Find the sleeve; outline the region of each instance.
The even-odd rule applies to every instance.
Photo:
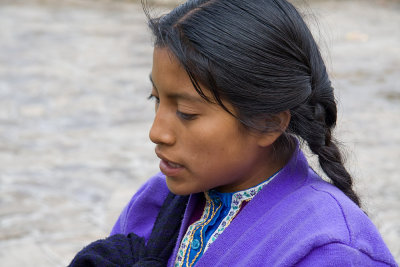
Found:
[[[315,248],[308,254],[298,262],[295,266],[303,267],[310,266],[342,266],[340,267],[357,266],[370,267],[397,266],[395,263],[383,261],[372,257],[368,254],[361,251],[357,249],[344,244],[338,243],[329,243],[331,244],[324,245],[320,247]]]
[[[137,191],[123,210],[113,227],[110,235],[121,234],[126,235],[133,232],[140,236],[145,237],[146,241],[150,234],[158,213],[163,203],[169,192],[169,191],[166,185],[165,178],[162,173],[159,173],[152,177]]]

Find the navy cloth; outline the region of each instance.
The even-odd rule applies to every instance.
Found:
[[[169,193],[158,215],[147,244],[144,238],[140,237],[133,233],[126,235],[119,234],[111,236],[105,239],[96,241],[90,244],[80,251],[71,262],[70,267],[84,267],[97,266],[95,267],[132,266],[151,267],[166,266],[169,258],[176,243],[184,211],[188,200],[188,196],[179,196]]]

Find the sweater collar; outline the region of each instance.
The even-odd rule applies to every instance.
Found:
[[[309,167],[308,163],[297,142],[297,146],[289,162],[277,173],[276,177],[255,196],[237,216],[232,222],[230,226],[225,231],[216,241],[213,245],[214,248],[222,253],[240,236],[246,231],[247,227],[256,221],[261,216],[269,210],[281,200],[301,186],[305,183],[308,176]],[[179,234],[178,240],[174,252],[170,257],[169,266],[173,266],[179,246],[181,240],[186,231],[190,217],[196,205],[203,197],[203,193],[197,193],[190,196]],[[205,253],[199,261],[200,262],[215,262],[219,259],[213,259],[212,253]]]

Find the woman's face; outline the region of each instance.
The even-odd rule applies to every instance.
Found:
[[[185,195],[205,191],[216,188],[222,192],[232,192],[249,188],[263,181],[278,170],[281,166],[270,166],[270,144],[264,140],[274,137],[267,135],[255,134],[244,129],[235,118],[218,105],[207,102],[196,92],[186,72],[173,55],[167,48],[154,48],[153,63],[151,78],[153,84],[152,95],[155,99],[155,118],[149,134],[150,138],[156,145],[155,151],[160,159],[160,169],[166,176],[167,185],[172,192],[179,195]],[[207,96],[211,96],[208,90],[204,90]],[[229,103],[224,103],[230,108]]]

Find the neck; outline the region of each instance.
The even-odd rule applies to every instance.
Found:
[[[232,184],[222,186],[215,188],[218,192],[225,193],[230,193],[245,190],[249,188],[253,187],[267,180],[285,166],[290,159],[293,153],[293,149],[289,151],[288,149],[281,151],[285,152],[278,155],[277,150],[275,150],[273,146],[268,147],[270,148],[264,150],[259,156],[259,161],[258,166],[260,166],[257,172],[251,174],[243,174],[243,178]]]

